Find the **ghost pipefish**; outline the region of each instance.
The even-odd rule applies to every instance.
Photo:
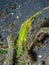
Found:
[[[49,8],[49,7],[47,7],[42,10],[36,13],[30,18],[25,21],[22,25],[19,32],[19,35],[17,43],[18,43],[17,56],[17,58],[19,58],[21,54],[22,50],[22,44],[24,41],[26,45],[27,38],[27,34],[30,29],[32,22],[39,16],[47,9]]]
[[[17,41],[18,45],[17,56],[17,58],[19,58],[22,51],[22,46],[23,40],[26,44],[27,38],[27,34],[33,21],[40,15],[42,14],[42,11],[41,11],[39,12],[38,12],[35,14],[33,16],[23,23],[20,29],[19,33],[18,42]]]

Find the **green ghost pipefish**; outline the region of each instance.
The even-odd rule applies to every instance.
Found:
[[[30,29],[32,22],[39,16],[47,9],[49,8],[49,7],[47,7],[42,10],[36,13],[31,17],[24,22],[21,27],[19,33],[18,42],[17,40],[18,45],[17,54],[17,58],[19,58],[21,54],[22,50],[22,44],[24,41],[26,45],[27,38],[27,34]]]
[[[38,16],[42,14],[42,11],[41,11],[39,12],[38,12],[35,14],[33,16],[23,23],[21,27],[19,32],[18,43],[18,47],[17,54],[17,58],[19,58],[22,51],[22,43],[27,41],[27,34],[30,29],[32,23]]]

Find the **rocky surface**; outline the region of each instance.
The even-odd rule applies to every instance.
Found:
[[[31,53],[31,55],[33,55],[34,56],[36,52],[37,56],[36,58],[38,62],[41,62],[44,61],[45,62],[45,64],[43,64],[43,65],[46,65],[47,62],[46,62],[46,58],[49,57],[49,49],[48,49],[49,48],[49,40],[48,40],[49,39],[49,33],[46,32],[44,30],[47,29],[47,27],[49,27],[49,19],[46,19],[45,21],[42,22],[36,23],[39,24],[37,26],[38,27],[38,30],[36,31],[36,35],[32,36],[32,37],[34,37],[34,38],[32,38],[33,41],[31,47],[30,47],[30,51],[29,51]],[[36,30],[36,26],[35,26],[35,30]],[[32,35],[35,34],[32,32],[33,34]],[[33,54],[34,51],[35,53]],[[38,26],[39,25],[39,26]],[[30,36],[29,36],[30,37]],[[47,42],[46,42],[47,41]],[[35,58],[35,57],[34,57]],[[33,58],[32,58],[33,59]],[[38,64],[39,65],[39,64]],[[41,65],[42,65],[42,64]]]

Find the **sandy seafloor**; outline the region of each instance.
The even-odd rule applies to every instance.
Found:
[[[4,43],[6,43],[7,44],[7,40],[6,39],[8,35],[11,34],[11,33],[14,34],[15,37],[15,39],[17,36],[18,35],[18,31],[19,31],[21,25],[26,19],[28,19],[29,17],[32,16],[35,12],[40,11],[42,9],[48,6],[49,6],[49,0],[0,0],[0,12],[6,9],[6,6],[7,4],[12,4],[13,5],[13,4],[16,4],[16,8],[15,9],[11,9],[10,8],[8,9],[9,13],[3,17],[0,18],[0,35],[2,35],[2,36],[4,40],[3,41],[4,41]],[[38,20],[39,21],[41,18],[44,19],[46,17],[46,18],[49,18],[49,15],[48,15],[49,14],[49,10],[46,11],[43,15],[40,16],[39,18],[35,21],[34,26]],[[44,55],[43,58],[44,56],[47,55],[46,53],[48,53],[49,52],[49,46],[43,49],[43,48],[39,52],[38,54]],[[13,23],[14,24],[14,28],[11,31],[10,28],[7,27],[9,26],[10,23]],[[49,56],[49,54],[48,55]],[[49,43],[49,42],[48,42]],[[45,54],[45,55],[44,54]]]
[[[5,16],[1,18],[0,19],[0,34],[5,38],[9,33],[13,33],[15,36],[15,33],[17,37],[17,35],[19,30],[22,23],[35,13],[40,10],[41,10],[46,7],[49,6],[49,0],[0,0],[0,12],[6,9],[7,8],[6,5],[11,4],[13,5],[16,4],[16,9],[10,9],[9,7],[8,11],[9,13]],[[11,32],[8,28],[8,26],[9,24],[13,22],[15,26],[15,27]],[[48,19],[48,14],[49,12],[46,13],[40,17],[38,19],[39,21],[41,17],[43,18],[47,17]]]

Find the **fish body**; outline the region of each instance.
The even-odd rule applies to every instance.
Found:
[[[40,12],[35,13],[32,17],[26,20],[22,25],[19,32],[18,43],[18,47],[17,54],[17,58],[19,58],[21,54],[22,50],[22,43],[25,42],[26,44],[27,38],[27,34],[30,29],[32,23],[38,16],[42,14],[42,11],[38,11]]]

